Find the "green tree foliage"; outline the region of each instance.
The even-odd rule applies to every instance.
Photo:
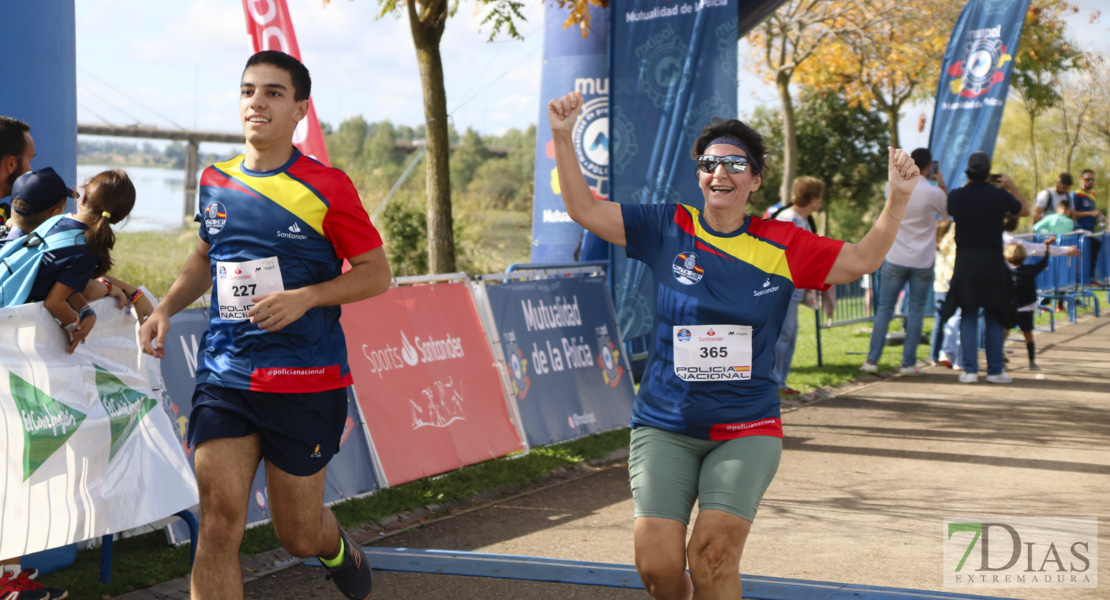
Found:
[[[449,127],[449,136],[457,140],[451,155],[451,191],[456,214],[453,225],[453,237],[456,241],[457,269],[472,273],[499,272],[511,263],[527,262],[530,249],[532,190],[536,129],[532,126],[524,132],[513,129],[500,136],[482,136],[470,128],[461,136]],[[327,127],[326,143],[334,166],[343,170],[352,178],[368,211],[373,214],[395,186],[394,194],[375,219],[379,231],[385,236],[387,253],[396,276],[423,275],[429,272],[426,213],[425,162],[413,152],[421,142],[422,126],[395,125],[390,122],[368,123],[361,117],[352,117],[335,128]],[[403,173],[413,160],[417,161],[411,173],[402,180]]]
[[[485,142],[475,129],[467,128],[460,141],[451,153],[450,168],[453,190],[465,190],[480,166],[489,159],[490,154]]]
[[[416,200],[406,202],[392,202],[382,211],[381,222],[388,239],[384,246],[394,277],[410,276],[426,274],[428,270],[427,249],[426,245],[427,229],[424,216],[425,206]]]
[[[827,236],[854,242],[859,240],[884,204],[884,188],[887,172],[887,150],[881,142],[887,138],[886,125],[880,115],[862,106],[853,107],[843,98],[835,94],[810,94],[802,98],[795,115],[798,147],[806,150],[798,155],[798,174],[817,177],[825,182],[827,188],[822,208],[828,215]],[[781,115],[770,108],[758,107],[750,122],[764,137],[769,166],[763,173],[763,180],[753,212],[761,216],[765,209],[776,201],[783,174],[781,158],[784,152]]]
[[[1015,61],[1012,85],[1020,104],[1029,116],[1027,141],[1032,155],[1031,163],[1035,182],[1041,180],[1041,171],[1038,166],[1036,125],[1039,117],[1058,104],[1061,99],[1059,77],[1070,70],[1085,68],[1087,63],[1086,56],[1067,39],[1066,24],[1062,15],[1078,12],[1077,7],[1062,0],[1032,0],[1027,12],[1018,52]]]

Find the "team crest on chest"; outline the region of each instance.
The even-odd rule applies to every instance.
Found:
[[[693,252],[685,252],[677,255],[672,266],[672,272],[677,281],[685,285],[693,285],[698,283],[704,276],[704,268],[698,265],[698,261],[699,257]]]
[[[226,225],[227,219],[226,209],[223,204],[217,201],[212,201],[204,208],[204,225],[209,234],[216,234]]]

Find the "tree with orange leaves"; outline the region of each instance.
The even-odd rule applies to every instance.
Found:
[[[816,92],[836,92],[852,105],[873,107],[885,115],[888,127],[890,145],[900,147],[898,128],[902,108],[910,102],[931,97],[935,90],[949,36],[964,3],[960,0],[941,0],[915,6],[911,11],[895,0],[874,0],[866,7],[870,11],[885,13],[885,18],[870,21],[867,27],[842,28],[841,32],[816,49],[812,59],[799,66],[797,73],[799,82]],[[851,11],[843,18],[850,21],[869,18],[863,11]]]
[[[798,159],[796,124],[792,94],[790,87],[795,75],[805,63],[814,61],[824,46],[837,39],[869,28],[887,18],[889,10],[885,5],[876,9],[869,8],[872,3],[861,0],[788,0],[748,35],[750,46],[758,58],[756,68],[777,89],[781,104],[784,143],[783,180],[780,197],[787,198],[796,174]]]

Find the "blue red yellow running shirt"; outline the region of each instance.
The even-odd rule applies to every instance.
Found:
[[[696,208],[679,204],[623,205],[622,209],[628,256],[646,263],[654,276],[653,340],[631,417],[631,427],[648,426],[709,440],[723,440],[752,435],[782,436],[779,390],[772,376],[774,349],[794,289],[828,289],[824,282],[844,243],[815,235],[788,222],[769,221],[749,216],[739,230],[724,235],[713,231]],[[746,345],[750,353],[735,352],[737,347]],[[715,354],[729,349],[728,358]]]
[[[295,289],[335,279],[340,275],[343,259],[359,256],[382,245],[381,237],[370,221],[352,182],[342,171],[327,167],[295,150],[291,160],[276,170],[260,172],[245,168],[243,155],[207,168],[201,178],[199,208],[200,238],[208,243],[213,285],[205,343],[198,355],[196,381],[230,388],[283,393],[324,391],[349,386],[352,382],[347,360],[345,340],[339,321],[340,306],[317,307],[277,332],[266,332],[244,317],[252,295],[270,291]]]

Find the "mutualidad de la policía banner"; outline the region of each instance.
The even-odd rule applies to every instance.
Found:
[[[627,359],[616,329],[616,317],[605,280],[601,278],[556,278],[488,285],[487,294],[509,374],[510,383],[529,445],[541,445],[626,426],[630,418],[633,388]]]
[[[950,189],[964,185],[968,157],[979,150],[992,156],[1009,88],[1029,0],[971,0],[964,8],[953,30],[940,71],[929,146]]]

